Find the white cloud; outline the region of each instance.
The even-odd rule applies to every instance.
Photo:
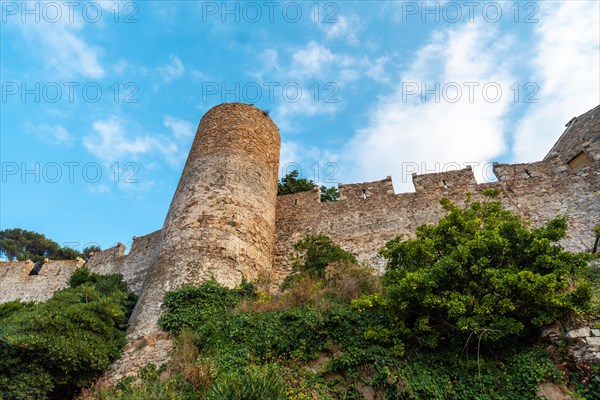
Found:
[[[122,124],[118,119],[113,117],[107,120],[93,122],[93,127],[94,133],[83,137],[83,143],[86,149],[103,161],[108,164],[115,161],[122,160],[136,159],[141,155],[148,153],[159,144],[154,137],[148,136],[143,136],[131,138],[127,134]]]
[[[511,99],[507,92],[512,80],[506,61],[510,50],[511,37],[501,37],[490,24],[474,23],[435,33],[430,42],[419,50],[414,61],[397,78],[398,84],[390,95],[381,98],[371,109],[367,126],[357,132],[348,147],[348,163],[343,168],[352,181],[364,181],[381,179],[392,174],[396,191],[408,191],[412,189],[411,172],[424,173],[460,168],[473,163],[485,164],[502,153],[505,148],[503,133],[504,121]],[[439,94],[439,101],[431,94],[424,93],[421,89],[436,90]],[[481,90],[487,83],[490,89],[487,102]],[[497,85],[503,89],[503,94],[498,99],[493,89]],[[482,180],[481,169],[476,169],[476,179]],[[475,89],[470,97],[470,87]],[[457,97],[459,89],[463,96]]]
[[[186,121],[170,116],[165,117],[164,126],[170,130],[170,134],[133,135],[125,129],[125,126],[137,126],[133,123],[126,123],[121,119],[114,116],[108,119],[94,121],[92,125],[93,132],[83,137],[82,141],[84,146],[88,151],[108,165],[117,162],[125,162],[136,161],[146,157],[144,162],[151,163],[151,159],[158,159],[156,155],[161,156],[170,166],[177,167],[185,160],[187,143],[195,132],[193,125]]]
[[[319,25],[326,35],[327,39],[332,40],[340,39],[349,44],[354,45],[359,45],[360,41],[357,37],[356,32],[360,30],[360,19],[354,15],[347,16],[341,15],[336,17],[337,22],[332,21],[328,23],[323,22]]]
[[[186,139],[190,138],[194,136],[196,130],[194,126],[191,122],[180,119],[170,116],[166,116],[164,119],[164,126],[170,129],[173,133],[176,139]]]
[[[533,161],[543,158],[564,130],[564,125],[573,117],[581,114],[598,105],[600,101],[600,33],[600,2],[564,1],[557,4],[540,3],[541,10],[540,21],[535,30],[535,38],[538,42],[533,51],[533,81],[538,84],[540,90],[535,97],[540,100],[538,104],[532,104],[526,115],[520,122],[516,131],[514,147],[514,160],[518,162]]]
[[[31,53],[39,57],[46,69],[50,69],[54,77],[60,77],[66,79],[72,79],[81,77],[91,79],[98,79],[105,76],[105,69],[99,60],[104,52],[101,47],[92,45],[87,42],[84,34],[87,24],[82,20],[81,13],[72,12],[73,21],[66,17],[70,14],[68,7],[55,2],[53,7],[61,7],[61,13],[64,17],[53,23],[42,18],[36,23],[31,22],[18,24],[31,49]]]
[[[253,75],[258,81],[267,82],[275,82],[279,84],[275,92],[274,116],[282,130],[297,130],[296,117],[305,118],[316,115],[335,115],[343,106],[343,94],[350,92],[350,86],[359,82],[361,77],[366,76],[378,82],[385,82],[384,69],[386,61],[385,56],[372,63],[368,57],[355,57],[339,52],[334,51],[325,45],[312,40],[305,45],[295,49],[289,53],[289,57],[282,57],[275,49],[266,49],[259,57],[263,68]],[[297,96],[297,87],[302,88]]]
[[[183,64],[180,59],[176,56],[171,55],[171,62],[163,66],[157,68],[162,77],[163,81],[168,82],[182,77],[185,71],[185,68]]]
[[[374,62],[366,62],[369,66],[366,71],[366,76],[367,76],[375,81],[386,84],[388,84],[391,82],[391,78],[387,71],[386,72],[386,67],[390,60],[389,56],[382,56],[377,58]]]
[[[72,135],[68,131],[68,130],[61,125],[51,125],[43,124],[35,126],[27,123],[26,128],[26,132],[32,133],[46,142],[58,145],[69,145],[72,143],[73,139]]]

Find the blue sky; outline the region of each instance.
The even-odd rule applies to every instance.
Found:
[[[282,133],[281,171],[301,168],[303,176],[328,185],[383,179],[391,174],[397,192],[412,191],[411,172],[427,173],[473,165],[478,182],[491,180],[490,162],[527,162],[541,159],[562,132],[566,121],[600,104],[600,1],[425,2],[424,1],[236,2],[160,1],[2,2],[0,131],[2,167],[0,229],[18,227],[38,231],[62,244],[80,249],[93,242],[105,248],[161,228],[200,118],[210,108],[222,102],[243,101],[268,110]]]

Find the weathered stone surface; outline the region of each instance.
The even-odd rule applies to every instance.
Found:
[[[569,390],[562,385],[560,385],[553,383],[542,383],[539,387],[536,393],[536,397],[548,400],[575,400],[577,397],[571,394]]]
[[[161,312],[164,293],[175,289],[184,283],[197,284],[213,277],[222,284],[233,286],[241,282],[242,275],[251,280],[271,270],[274,241],[280,137],[278,129],[266,113],[253,106],[237,103],[228,103],[210,109],[201,120],[185,166],[161,232],[162,239],[158,256],[148,269],[141,294],[130,321],[130,333],[147,334],[158,330],[157,320]]]
[[[577,338],[584,338],[591,335],[591,331],[589,327],[585,327],[570,331],[565,335],[565,337],[570,339]]]
[[[162,231],[159,230],[152,233],[139,237],[134,237],[132,246],[128,254],[124,256],[125,246],[120,243],[112,248],[93,254],[86,264],[91,271],[102,274],[109,274],[118,273],[122,274],[129,287],[135,294],[140,295],[145,278],[149,267],[156,259],[161,248],[162,240]]]
[[[599,337],[600,337],[600,329],[591,329],[592,336]]]
[[[586,341],[587,345],[592,346],[600,346],[600,337],[586,337]]]
[[[45,261],[36,275],[31,275],[33,269],[35,265],[32,261],[14,262],[6,262],[0,263],[0,303],[16,300],[29,301],[43,301],[49,299],[55,291],[68,287],[67,280],[75,269],[83,265],[85,261],[79,258],[75,260]]]
[[[561,332],[560,326],[550,326],[542,331],[540,336],[547,339],[556,344],[556,343],[561,342],[559,341],[563,339],[563,336]]]

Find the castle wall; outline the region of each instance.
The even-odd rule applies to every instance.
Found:
[[[74,270],[84,264],[84,260],[78,258],[77,260],[48,261],[43,264],[37,275],[30,275],[35,265],[32,261],[0,262],[0,303],[16,300],[29,301],[44,301],[50,298],[55,291],[68,287],[67,281]]]
[[[462,170],[417,176],[413,176],[416,193],[394,194],[391,178],[375,182],[339,186],[340,201],[321,204],[318,189],[309,192],[280,196],[278,200],[274,280],[281,281],[290,271],[293,244],[308,235],[323,234],[330,236],[339,245],[357,256],[360,261],[366,261],[381,270],[385,263],[376,253],[386,242],[398,235],[412,238],[417,227],[425,223],[434,223],[445,214],[439,202],[444,196],[459,204],[465,201],[467,191],[472,193],[474,199],[481,199],[486,189],[498,189],[503,205],[537,226],[560,214],[567,214],[569,218],[569,238],[561,243],[567,248],[574,251],[589,251],[594,241],[593,227],[600,222],[600,161],[591,165],[587,174],[573,171],[558,157],[530,164],[494,164],[494,170],[499,182],[477,184],[470,168]]]
[[[122,274],[125,281],[133,292],[139,296],[141,293],[143,283],[149,267],[156,259],[161,248],[162,235],[162,231],[160,230],[140,237],[134,237],[132,246],[128,254],[124,256],[125,246],[120,243],[109,249],[93,254],[85,265],[93,272],[101,274]]]

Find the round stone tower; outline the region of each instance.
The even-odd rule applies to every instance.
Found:
[[[242,275],[252,280],[262,273],[269,273],[272,265],[275,231],[275,217],[280,146],[279,130],[266,113],[253,106],[239,103],[226,103],[215,107],[208,111],[201,120],[185,166],[162,229],[162,242],[159,255],[149,270],[139,299],[131,319],[130,333],[141,335],[156,331],[164,293],[175,289],[185,283],[198,284],[213,277],[224,285],[233,286],[241,282]]]

